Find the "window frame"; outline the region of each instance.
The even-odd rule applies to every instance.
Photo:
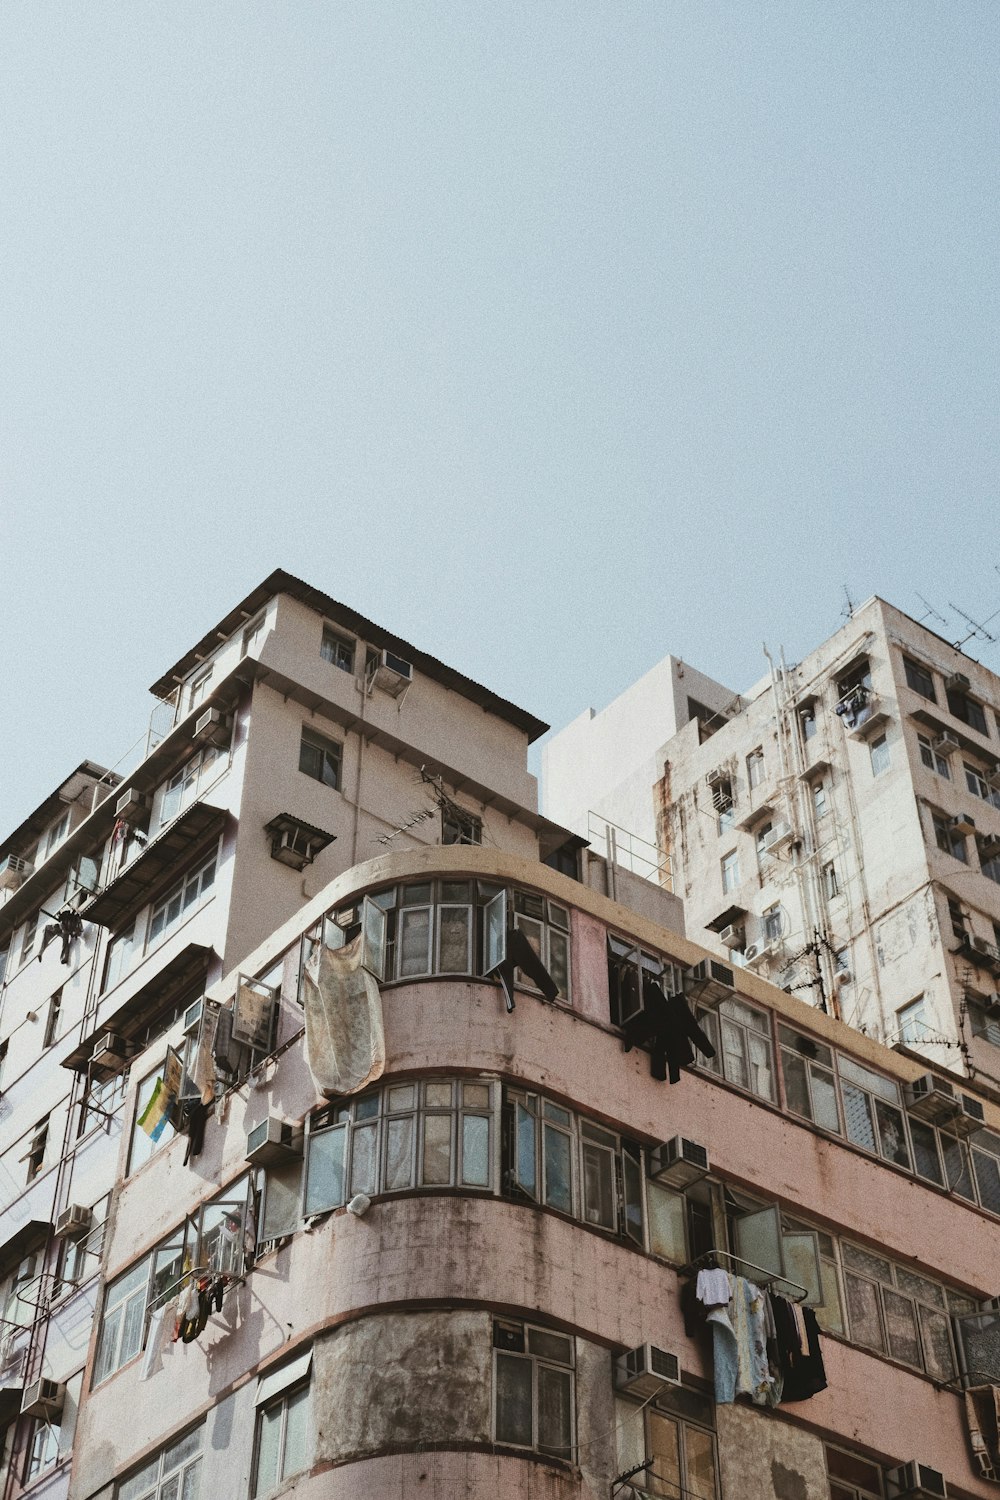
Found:
[[[734,891],[739,889],[741,882],[739,852],[738,846],[721,857],[720,862],[722,889],[723,894],[730,894]]]
[[[778,1104],[778,1078],[772,1012],[751,1003],[742,994],[728,997],[715,1007],[703,1006],[697,1009],[697,1020],[717,1050],[714,1058],[697,1058],[697,1065],[751,1096],[764,1099],[773,1104]],[[756,1038],[765,1046],[767,1059],[764,1069],[769,1079],[769,1089],[757,1087],[755,1080],[761,1069],[761,1059],[753,1060],[752,1038]],[[738,1055],[747,1080],[734,1075],[727,1062]],[[764,1019],[766,1026],[754,1026],[742,1017],[737,1011],[749,1012]],[[727,1039],[739,1042],[739,1055],[733,1047],[725,1046]]]
[[[321,659],[354,677],[358,641],[345,634],[337,628],[324,622],[322,630],[319,652]]]
[[[906,684],[914,691],[931,703],[937,703],[935,683],[931,669],[903,652],[902,659]]]
[[[662,1396],[640,1408],[643,1413],[644,1452],[652,1458],[652,1465],[644,1472],[653,1483],[649,1495],[668,1497],[672,1500],[679,1494],[686,1500],[718,1500],[720,1493],[720,1478],[717,1434],[707,1421],[699,1421],[688,1413],[672,1409],[672,1404],[679,1404],[695,1395],[683,1389],[668,1396]],[[655,1447],[651,1432],[652,1424],[657,1421],[675,1426],[679,1477],[679,1485],[672,1479],[655,1473]],[[711,1496],[694,1489],[690,1482],[688,1448],[690,1443],[689,1432],[708,1438],[713,1468],[713,1490]]]
[[[869,742],[869,752],[872,774],[873,778],[877,778],[887,773],[891,768],[891,749],[887,735],[883,733]]]
[[[302,723],[300,732],[298,766],[299,772],[329,789],[342,792],[344,742],[334,740],[316,730],[310,724]],[[302,762],[307,751],[315,753],[321,757],[316,770],[311,770]]]
[[[937,750],[930,736],[917,732],[917,739],[919,756],[924,767],[948,780],[952,779],[949,758]]]
[[[312,1461],[310,1454],[313,1447],[312,1416],[312,1378],[310,1373],[256,1407],[250,1494],[252,1500],[263,1500],[284,1490],[291,1479],[307,1471]],[[260,1468],[263,1426],[266,1416],[276,1410],[280,1412],[275,1483],[265,1490],[260,1487]],[[295,1468],[287,1468],[287,1449],[289,1408],[301,1399],[305,1405],[305,1440],[301,1463]]]
[[[573,1463],[576,1452],[576,1342],[574,1335],[562,1333],[528,1321],[494,1318],[492,1322],[491,1401],[491,1431],[493,1442],[503,1447],[538,1453],[555,1462]],[[531,1441],[526,1443],[515,1441],[508,1436],[500,1436],[500,1390],[499,1359],[531,1363]],[[568,1389],[569,1441],[566,1446],[553,1447],[542,1442],[541,1428],[540,1371],[551,1370],[566,1377]],[[531,1334],[544,1338],[564,1339],[568,1345],[570,1360],[564,1363],[531,1349]],[[522,1350],[497,1340],[503,1337],[515,1342],[519,1329],[523,1345]]]
[[[191,1500],[196,1500],[200,1484],[201,1463],[204,1455],[205,1418],[183,1431],[162,1446],[155,1455],[115,1482],[113,1500],[161,1500],[165,1486],[177,1478],[174,1500],[183,1497],[188,1500],[186,1482],[188,1473],[197,1466],[199,1477]],[[201,1434],[197,1450],[185,1455],[168,1469],[163,1468],[170,1453],[176,1450],[197,1432]],[[155,1461],[157,1474],[151,1481],[151,1487],[142,1486],[129,1495],[128,1487],[154,1466]]]

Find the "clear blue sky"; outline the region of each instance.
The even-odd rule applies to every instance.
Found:
[[[670,649],[739,689],[762,675],[761,640],[798,657],[838,626],[845,582],[857,600],[878,591],[914,614],[952,602],[980,617],[1000,607],[997,531],[998,6],[982,0],[748,3],[408,3],[8,0],[0,15],[0,642],[0,832],[7,832],[85,755],[111,763],[136,739],[148,711],[147,684],[274,566],[285,566],[557,725],[608,700]]]

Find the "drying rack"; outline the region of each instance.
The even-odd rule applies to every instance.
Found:
[[[680,1274],[689,1277],[695,1275],[701,1269],[717,1268],[731,1271],[736,1275],[745,1276],[763,1289],[767,1289],[794,1302],[803,1302],[808,1295],[808,1288],[792,1281],[781,1274],[755,1264],[725,1251],[712,1250],[697,1257],[681,1269]]]

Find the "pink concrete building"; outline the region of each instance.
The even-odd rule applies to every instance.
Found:
[[[524,755],[540,722],[288,576],[274,575],[159,682],[171,721],[121,780],[88,765],[0,848],[9,866],[0,930],[11,936],[1,1010],[0,1273],[6,1277],[0,1362],[5,1494],[90,1500],[269,1500],[273,1497],[662,1496],[700,1500],[895,1500],[902,1496],[988,1497],[995,1436],[984,1416],[1000,1377],[996,1234],[1000,1216],[1000,1108],[966,1081],[891,1050],[684,939],[680,904],[657,885],[607,865],[538,813]],[[728,1335],[692,1294],[706,1267],[725,1273],[741,1388],[747,1348],[738,1310],[774,1293],[775,1327],[752,1396],[726,1391]],[[330,1037],[347,1014],[367,1017],[364,1085],[332,1095],[321,1083]],[[791,1352],[781,1317],[819,1336],[819,1362]],[[75,911],[41,954],[43,911]],[[356,950],[350,1005],[332,1006]]]

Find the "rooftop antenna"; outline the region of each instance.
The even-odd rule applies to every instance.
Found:
[[[926,613],[923,615],[918,623],[923,623],[928,617],[932,617],[942,625],[947,627],[947,620],[917,591],[917,597],[925,607]]]
[[[849,620],[853,617],[856,607],[855,603],[851,597],[846,582],[842,585],[845,601],[845,605],[841,612],[842,617]]]
[[[970,628],[967,634],[960,640],[954,643],[956,649],[961,649],[969,640],[976,638],[989,643],[995,643],[997,637],[987,631],[985,627],[1000,613],[1000,608],[982,622],[977,621],[949,601],[949,607],[965,621]]]

